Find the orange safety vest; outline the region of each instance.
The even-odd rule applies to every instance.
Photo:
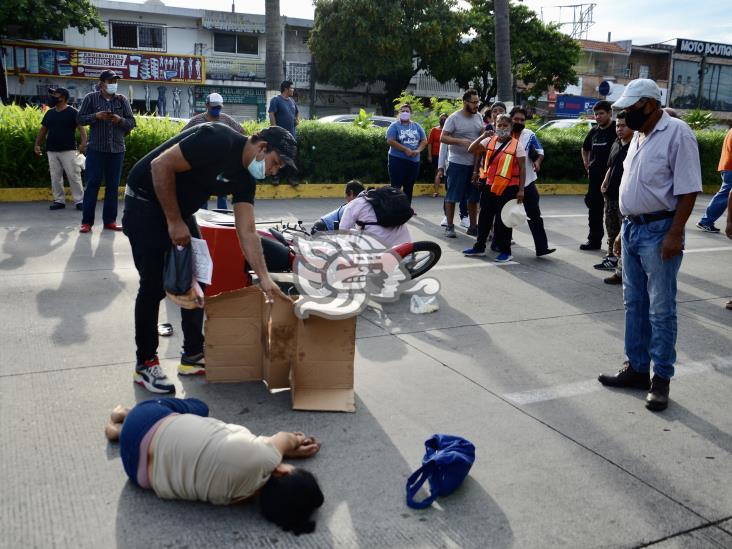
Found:
[[[479,174],[480,179],[485,179],[487,184],[491,186],[491,192],[499,196],[502,195],[506,187],[510,185],[511,181],[514,176],[514,171],[516,156],[516,151],[519,144],[518,140],[512,137],[510,138],[510,142],[501,149],[497,158],[491,162],[492,157],[495,153],[499,141],[495,135],[489,142],[482,167]]]

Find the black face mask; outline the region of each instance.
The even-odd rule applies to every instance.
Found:
[[[525,128],[525,124],[519,123],[513,123],[513,125],[512,129],[513,133],[521,133]]]
[[[55,107],[59,102],[59,98],[58,98],[54,96],[50,96],[48,101],[48,105],[51,107]]]
[[[633,130],[638,131],[641,129],[652,113],[645,113],[644,110],[645,104],[641,108],[631,111],[625,110],[625,119],[627,126]]]

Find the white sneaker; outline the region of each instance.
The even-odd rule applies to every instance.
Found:
[[[441,222],[441,226],[443,227],[447,227],[448,225],[446,215]]]
[[[470,226],[470,222],[469,217],[466,216],[461,218],[460,225],[464,228],[469,228]]]

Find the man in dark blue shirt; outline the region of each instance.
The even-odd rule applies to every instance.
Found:
[[[282,82],[280,87],[281,91],[280,95],[274,96],[270,102],[268,113],[269,112],[270,125],[279,126],[287,130],[295,137],[296,135],[296,127],[299,123],[299,111],[292,97],[295,93],[295,89],[292,81],[286,80]]]
[[[256,230],[253,205],[257,181],[268,175],[275,175],[286,166],[295,169],[296,144],[293,137],[280,127],[270,127],[248,138],[221,123],[204,123],[184,131],[167,141],[138,161],[130,171],[127,180],[123,226],[130,241],[134,263],[139,273],[140,284],[135,305],[135,339],[137,347],[137,363],[134,381],[154,393],[174,393],[175,388],[162,371],[157,356],[158,338],[157,325],[160,300],[164,298],[163,275],[164,257],[172,244],[183,246],[190,244],[191,236],[199,236],[194,214],[204,200],[211,195],[232,195],[236,229],[245,258],[260,279],[260,287],[270,300],[279,289],[269,276]],[[182,309],[181,314],[184,339],[179,375],[205,375],[202,309]]]

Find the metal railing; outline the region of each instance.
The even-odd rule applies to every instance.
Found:
[[[426,74],[418,74],[412,79],[416,84],[414,94],[418,96],[434,96],[448,98],[456,98],[461,96],[462,92],[457,83],[453,81],[441,83],[431,76]]]
[[[265,81],[266,74],[264,63],[253,62],[222,56],[208,56],[206,59],[206,79],[225,80],[252,81]]]
[[[311,70],[311,64],[304,62],[285,62],[285,78],[292,81],[296,87],[305,87],[310,86]]]

